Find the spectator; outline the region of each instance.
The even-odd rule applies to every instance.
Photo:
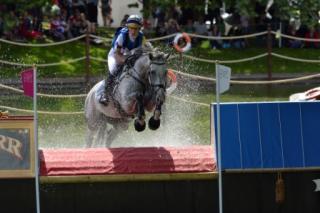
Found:
[[[306,34],[305,33],[305,38],[308,39],[320,39],[319,32],[313,27],[312,26]],[[313,41],[305,41],[305,47],[310,48],[319,48],[319,42]]]
[[[302,46],[302,42],[301,40],[293,39],[291,39],[291,38],[287,40],[288,44],[288,47],[293,48],[301,48]],[[298,33],[294,26],[290,26],[288,34],[291,36],[298,37],[299,37]]]
[[[81,35],[87,33],[85,32],[93,33],[89,30],[91,30],[90,24],[92,24],[86,19],[86,15],[83,13],[81,13],[80,16],[79,28],[79,32]]]
[[[120,26],[121,27],[125,27],[126,26],[126,22],[129,17],[128,13],[127,15],[126,13],[121,21]]]
[[[111,6],[111,0],[101,0],[101,12],[103,19],[103,26],[108,27],[110,27],[113,22],[113,20],[111,16],[112,9]]]
[[[169,19],[169,20],[166,25],[166,34],[168,34],[168,35],[176,33],[180,31],[180,27],[177,22],[177,21],[173,19]]]
[[[66,29],[67,25],[66,24],[61,18],[59,15],[55,15],[53,19],[51,20],[50,27],[50,32],[54,40],[59,40],[57,41],[65,40],[66,36],[65,37]]]
[[[90,32],[95,34],[96,32],[97,21],[98,9],[98,0],[87,0],[87,20],[90,22],[89,29]]]
[[[68,34],[68,38],[77,37],[81,35],[80,30],[81,18],[81,14],[79,10],[77,9],[76,9],[73,15],[69,17],[68,22],[69,29]]]
[[[212,24],[212,27],[209,33],[209,36],[220,37],[221,37],[221,33],[219,29],[218,25],[214,24],[213,26]],[[222,41],[218,39],[214,40],[210,40],[211,48],[216,49],[220,49],[222,46]]]
[[[192,19],[187,19],[187,23],[184,28],[184,32],[189,33],[194,33],[195,31],[194,24]]]
[[[243,48],[245,47],[245,43],[243,38],[238,38],[240,39],[236,39],[232,40],[232,46],[235,48]],[[240,27],[238,26],[236,26],[232,28],[232,36],[240,36],[242,35],[242,31]]]
[[[79,13],[86,13],[86,6],[83,1],[84,0],[73,0],[72,7],[73,11],[78,10],[81,12]]]
[[[199,21],[195,21],[194,24],[195,34],[202,35],[206,35],[207,37],[208,33],[208,30],[203,18],[201,17],[197,20]],[[195,45],[199,44],[201,40],[198,38],[193,38],[193,41]]]

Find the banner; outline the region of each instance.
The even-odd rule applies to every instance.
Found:
[[[33,97],[34,90],[33,86],[34,86],[33,78],[34,72],[34,68],[29,68],[29,69],[22,71],[21,74],[22,88],[23,86],[24,93],[26,96]]]
[[[0,119],[0,179],[5,178],[18,178],[35,177],[35,167],[34,162],[35,158],[34,139],[34,126],[33,124],[34,120],[32,116],[8,116],[10,117]]]

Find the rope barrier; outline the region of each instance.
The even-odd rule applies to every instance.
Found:
[[[1,42],[18,46],[35,47],[44,47],[60,45],[68,43],[84,38],[87,35],[83,35],[70,39],[58,42],[49,43],[37,44],[31,44],[27,43],[15,42],[3,39],[0,38],[0,42]]]
[[[285,56],[280,54],[274,53],[272,53],[270,54],[276,57],[289,60],[294,61],[302,62],[311,63],[320,63],[320,60],[318,60],[304,59],[287,56]]]
[[[18,46],[35,47],[44,47],[60,45],[68,43],[79,40],[87,36],[84,34],[82,35],[77,37],[62,41],[49,43],[35,44],[16,42],[8,40],[2,39],[0,37],[0,42],[1,42]],[[242,39],[260,36],[265,35],[269,32],[265,31],[263,32],[255,33],[251,34],[236,36],[208,36],[190,33],[188,33],[189,36],[197,38],[200,38],[212,40],[227,40]],[[271,33],[277,36],[298,40],[304,41],[315,42],[320,42],[320,39],[315,39],[298,37],[284,34],[280,32],[271,31]],[[160,37],[148,39],[146,40],[151,42],[156,41],[168,39],[174,37],[178,33],[174,33],[172,34]],[[91,38],[100,39],[108,42],[113,40],[111,38],[107,38],[91,34],[89,35]]]
[[[260,58],[265,57],[269,54],[267,53],[262,53],[262,54],[246,58],[233,60],[213,60],[201,58],[196,57],[188,55],[182,55],[182,56],[191,60],[192,60],[209,63],[215,63],[228,64],[245,62],[255,60]],[[46,67],[55,66],[74,63],[83,60],[87,59],[86,58],[85,56],[73,59],[67,59],[69,60],[59,62],[42,64],[28,64],[13,62],[6,61],[0,59],[0,63],[9,65],[29,67],[34,65],[38,67]],[[283,55],[276,53],[272,53],[270,54],[276,57],[293,61],[309,63],[320,63],[320,60],[302,59]],[[108,62],[106,61],[108,60],[97,57],[90,56],[90,59],[101,62]],[[170,60],[179,56],[173,56],[169,58]]]
[[[40,114],[55,115],[75,115],[84,114],[84,112],[83,111],[73,112],[60,112],[48,111],[44,111],[38,110],[36,111]],[[6,106],[0,105],[0,108],[13,111],[17,111],[29,113],[33,113],[34,112],[33,110],[29,110],[25,109],[17,108]]]
[[[277,36],[283,37],[291,39],[303,41],[316,42],[320,42],[320,39],[316,39],[306,38],[298,37],[284,34],[280,32],[271,31],[271,33],[276,35]]]
[[[90,56],[90,59],[92,59],[96,61],[102,62],[106,62],[107,64],[108,60],[106,59],[104,59],[96,57]]]
[[[40,67],[48,67],[61,65],[65,64],[69,64],[74,63],[79,61],[84,60],[87,58],[85,57],[78,57],[80,58],[70,59],[69,59],[65,61],[50,63],[42,64],[38,64],[32,63],[34,64],[29,64],[13,62],[5,61],[0,59],[0,63],[8,65],[16,66],[31,67],[35,65],[35,66]]]
[[[112,39],[99,36],[91,34],[90,33],[90,37],[95,39],[99,39],[103,40],[107,42],[111,42],[112,40]]]
[[[320,77],[320,74],[312,74],[314,75],[310,75],[301,77],[287,79],[275,80],[254,81],[238,80],[230,80],[230,83],[233,84],[245,84],[249,85],[262,84],[270,84],[289,83],[301,81],[308,80],[315,78]],[[199,76],[175,70],[172,69],[172,71],[183,76],[184,76],[196,79],[210,81],[214,82],[217,80],[214,78]]]
[[[268,53],[265,53],[255,56],[242,59],[230,60],[212,60],[199,58],[188,55],[183,55],[183,57],[193,60],[198,61],[210,63],[220,63],[225,64],[238,63],[245,62],[258,59],[264,57],[268,55]]]
[[[191,101],[181,98],[172,95],[167,97],[180,101],[187,103],[193,104],[206,107],[210,107],[210,104],[203,103],[199,102]]]
[[[202,38],[212,40],[227,40],[242,39],[247,38],[260,36],[264,35],[268,33],[269,32],[266,31],[262,32],[251,34],[236,36],[208,36],[196,34],[188,33],[189,36],[198,38]]]
[[[178,34],[177,33],[173,33],[175,34],[172,34],[160,37],[151,39],[148,39],[146,40],[150,42],[155,41],[168,39],[172,37],[174,37]]]
[[[41,97],[58,98],[80,98],[85,97],[88,95],[86,94],[69,95],[55,95],[51,94],[37,93],[37,96]],[[7,86],[3,84],[0,84],[0,88],[7,89],[7,90],[11,90],[13,91],[21,94],[24,93],[23,90],[18,89],[13,87]]]

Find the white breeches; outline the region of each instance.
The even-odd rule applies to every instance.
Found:
[[[115,75],[115,73],[117,69],[117,65],[114,55],[110,54],[108,56],[108,63],[109,73],[113,75]]]

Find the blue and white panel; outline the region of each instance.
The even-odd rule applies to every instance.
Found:
[[[320,141],[319,137],[320,129],[320,102],[273,102],[269,103],[220,103],[221,133],[222,169],[260,169],[283,168],[293,168],[320,167]],[[213,105],[214,113],[214,118],[216,118],[216,104]],[[216,127],[216,119],[214,119]]]

